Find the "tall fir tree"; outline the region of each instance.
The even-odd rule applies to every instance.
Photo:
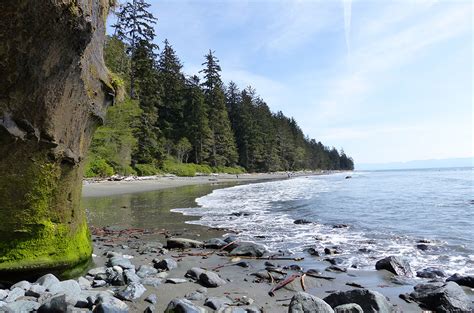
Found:
[[[112,26],[115,28],[115,36],[127,45],[127,51],[131,58],[130,85],[130,96],[133,100],[136,97],[135,92],[136,66],[135,62],[137,58],[135,55],[139,45],[143,45],[143,41],[146,41],[151,48],[156,50],[157,46],[153,42],[155,35],[154,25],[157,20],[149,10],[151,5],[144,0],[133,0],[127,2],[121,6],[117,13],[117,23]]]
[[[236,164],[237,160],[237,154],[235,142],[230,123],[226,107],[226,103],[222,80],[220,74],[221,70],[218,59],[213,54],[211,50],[205,57],[206,61],[202,64],[205,68],[199,72],[204,73],[204,82],[201,84],[204,90],[205,102],[208,108],[208,117],[212,140],[211,147],[211,153],[207,161],[213,166],[232,166]]]
[[[184,76],[181,71],[182,67],[181,63],[174,50],[167,40],[165,40],[163,49],[159,57],[158,64],[159,79],[161,95],[159,110],[158,126],[166,139],[174,145],[185,136],[183,125],[183,117],[184,93],[185,81]]]

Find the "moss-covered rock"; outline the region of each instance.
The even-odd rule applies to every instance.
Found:
[[[53,271],[59,274],[69,273],[79,265],[87,263],[90,258],[92,250],[85,214],[79,207],[84,157],[94,130],[104,119],[107,106],[113,102],[114,91],[112,82],[103,61],[103,47],[105,32],[104,18],[107,14],[109,1],[99,0],[84,1],[68,0],[5,0],[0,13],[0,61],[0,165],[0,276],[3,280],[10,276],[15,278],[33,273],[39,275],[46,271]]]

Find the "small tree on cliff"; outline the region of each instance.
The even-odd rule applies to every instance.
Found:
[[[112,26],[115,28],[115,36],[127,44],[128,47],[127,52],[131,56],[130,85],[130,96],[132,99],[136,98],[135,91],[135,70],[137,58],[135,54],[140,45],[146,40],[152,49],[159,48],[153,42],[155,36],[155,32],[153,26],[156,22],[157,19],[148,10],[151,5],[144,0],[134,0],[132,1],[128,1],[122,5],[116,14],[117,16],[117,23]]]

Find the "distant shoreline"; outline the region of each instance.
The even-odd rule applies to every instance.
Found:
[[[203,176],[189,177],[165,176],[156,176],[141,178],[128,178],[118,181],[111,181],[107,180],[99,181],[91,181],[85,180],[83,184],[82,197],[100,197],[133,193],[159,190],[184,186],[223,183],[255,182],[273,180],[281,180],[296,177],[300,177],[318,175],[323,175],[335,173],[339,173],[341,171],[302,171],[289,173],[282,172],[268,173],[263,173],[241,174],[237,175],[233,174],[220,174]]]

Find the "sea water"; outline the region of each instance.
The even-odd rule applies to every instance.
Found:
[[[200,218],[189,223],[234,230],[242,240],[252,240],[266,245],[270,251],[286,250],[292,253],[301,253],[305,248],[312,247],[321,252],[327,247],[336,247],[342,252],[338,256],[344,260],[343,265],[364,269],[374,269],[375,262],[384,256],[397,255],[407,259],[415,271],[428,267],[438,267],[449,273],[474,274],[474,168],[453,168],[394,171],[372,171],[301,177],[284,180],[242,185],[217,190],[196,200],[198,207],[172,210]],[[299,218],[312,222],[307,224],[294,224]]]

